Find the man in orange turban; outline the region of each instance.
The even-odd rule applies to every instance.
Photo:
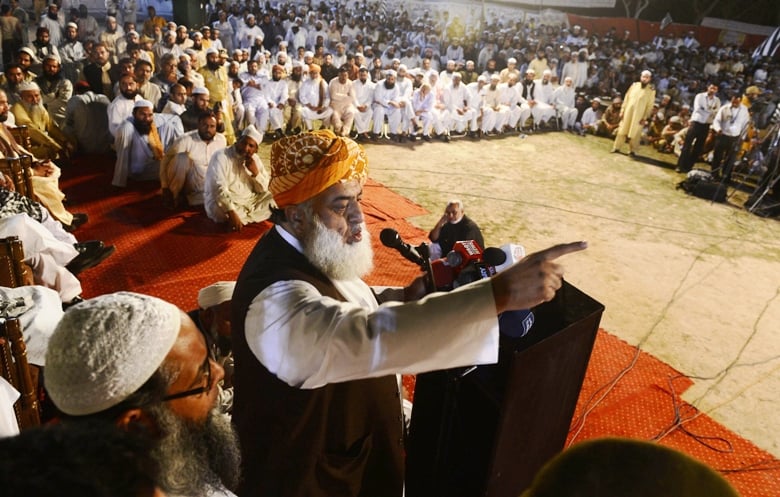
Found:
[[[583,242],[557,246],[532,255],[494,277],[466,285],[450,293],[437,293],[417,302],[425,293],[422,277],[405,288],[392,288],[377,294],[361,278],[372,269],[372,250],[360,203],[367,174],[367,157],[362,148],[350,139],[324,130],[280,139],[272,145],[270,190],[278,207],[270,218],[277,224],[257,244],[240,273],[232,297],[231,323],[235,361],[233,418],[241,442],[243,481],[236,494],[277,497],[350,495],[377,497],[401,497],[403,493],[403,422],[397,374],[496,362],[498,353],[498,313],[512,309],[526,309],[552,298],[561,284],[562,270],[552,259],[585,247]]]

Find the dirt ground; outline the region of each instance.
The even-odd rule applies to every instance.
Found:
[[[684,395],[685,400],[760,447],[780,458],[780,338],[777,334],[780,321],[780,220],[760,218],[741,207],[746,194],[737,191],[728,204],[716,204],[684,194],[674,186],[684,177],[669,164],[675,157],[657,155],[644,148],[638,161],[621,154],[609,154],[610,140],[552,132],[521,138],[515,136],[480,140],[456,139],[451,143],[367,144],[372,178],[427,208],[431,214],[409,220],[427,231],[439,219],[448,198],[462,198],[469,216],[481,226],[488,247],[516,241],[532,252],[559,242],[587,239],[589,250],[562,258],[570,282],[607,306],[601,324],[606,330],[660,358],[696,382]]]

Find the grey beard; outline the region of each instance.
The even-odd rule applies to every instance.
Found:
[[[224,487],[235,491],[240,479],[240,454],[238,441],[229,419],[215,407],[209,414],[205,422],[201,425],[186,421],[171,412],[166,405],[160,404],[150,408],[150,413],[153,415],[163,437],[151,453],[160,466],[160,486],[167,494],[185,495],[193,497],[202,497],[207,495],[211,489]]]
[[[314,214],[307,211],[309,226],[307,237],[301,241],[304,254],[309,261],[313,265],[329,278],[336,280],[346,280],[363,277],[373,269],[373,253],[370,240],[370,236],[364,224],[362,226],[362,240],[357,244],[350,245],[345,243],[341,235],[325,226]]]

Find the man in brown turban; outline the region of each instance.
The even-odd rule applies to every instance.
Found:
[[[367,172],[366,152],[352,140],[324,130],[280,139],[272,145],[270,190],[278,207],[271,215],[276,225],[257,244],[240,273],[232,299],[231,323],[235,361],[233,419],[241,440],[244,478],[237,495],[274,496],[331,496],[400,497],[403,493],[403,424],[397,374],[496,362],[498,351],[498,313],[512,309],[526,309],[552,298],[561,284],[562,270],[552,259],[586,247],[583,242],[557,246],[532,255],[494,277],[467,285],[449,293],[437,293],[418,301],[425,293],[422,277],[405,287],[376,293],[360,278],[372,269],[372,250],[360,203]]]

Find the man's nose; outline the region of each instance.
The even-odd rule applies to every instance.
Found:
[[[348,221],[353,224],[363,223],[364,219],[362,208],[359,202],[355,201],[350,203],[348,210]]]

